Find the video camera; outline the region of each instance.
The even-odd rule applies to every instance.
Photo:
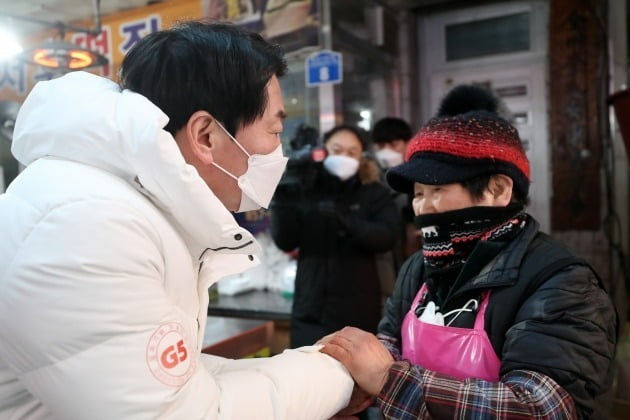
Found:
[[[288,166],[298,166],[307,165],[311,162],[322,162],[326,157],[326,150],[318,145],[319,141],[319,134],[316,128],[301,123],[297,128],[293,138],[289,142],[291,149]]]
[[[318,130],[305,124],[300,124],[297,128],[295,133],[289,144],[291,148],[289,155],[286,169],[279,186],[283,186],[304,189],[310,188],[313,184],[318,170],[318,166],[323,162],[327,155],[326,149],[319,145],[319,134]]]
[[[323,162],[327,156],[327,152],[325,148],[317,147],[306,146],[301,149],[291,152],[288,158],[289,160],[287,166],[288,168],[309,166],[309,165]]]

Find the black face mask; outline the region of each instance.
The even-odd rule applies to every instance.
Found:
[[[426,265],[433,268],[440,268],[464,263],[479,240],[508,240],[517,234],[524,224],[526,216],[523,212],[523,206],[519,204],[515,204],[505,207],[495,207],[477,206],[440,213],[416,216],[414,220],[416,226],[422,230],[423,238],[423,252]]]

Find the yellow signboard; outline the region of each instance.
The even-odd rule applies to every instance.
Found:
[[[102,17],[101,22],[102,32],[96,36],[83,33],[72,33],[68,40],[73,43],[100,53],[108,59],[108,64],[88,71],[116,80],[117,72],[125,54],[134,44],[148,34],[170,26],[179,21],[195,19],[220,20],[230,20],[236,24],[260,33],[271,41],[282,45],[286,52],[309,46],[317,45],[318,39],[318,22],[316,2],[311,0],[171,0]],[[49,80],[59,75],[53,70],[29,64],[17,59],[0,62],[0,100],[23,101],[36,82],[43,80]],[[34,46],[53,33],[47,31],[33,37],[30,46]],[[74,22],[74,26],[87,27],[94,25],[93,21]]]
[[[80,33],[73,33],[68,41],[95,51],[108,58],[108,64],[99,68],[94,68],[92,72],[114,79],[124,55],[135,43],[148,34],[170,26],[178,21],[201,18],[202,0],[172,0],[103,17],[101,21],[102,32],[96,36]],[[35,83],[41,80],[49,80],[57,75],[54,71],[25,63],[19,60],[15,59],[0,63],[0,100],[14,100],[22,102]],[[93,21],[77,22],[76,26],[90,27]]]

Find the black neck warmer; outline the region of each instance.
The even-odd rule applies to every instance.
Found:
[[[512,204],[506,207],[493,207],[477,206],[440,213],[416,216],[414,221],[417,227],[421,229],[423,234],[423,253],[426,267],[429,271],[463,266],[472,250],[479,240],[492,241],[508,241],[519,233],[525,223],[527,217],[521,205]]]

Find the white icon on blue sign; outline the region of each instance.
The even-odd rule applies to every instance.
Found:
[[[310,55],[305,61],[306,86],[317,86],[323,84],[333,84],[342,82],[342,55],[338,52],[323,50]]]

